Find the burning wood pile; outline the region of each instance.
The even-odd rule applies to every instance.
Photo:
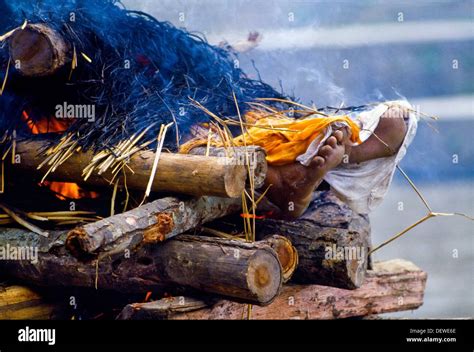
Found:
[[[266,192],[261,189],[267,173],[266,151],[256,145],[233,145],[233,135],[244,134],[254,113],[288,112],[292,103],[261,81],[248,78],[232,61],[231,54],[171,25],[158,21],[145,14],[122,9],[112,1],[97,0],[85,2],[67,1],[60,7],[53,1],[43,1],[39,7],[19,2],[13,6],[0,2],[2,13],[10,14],[0,20],[1,37],[0,58],[1,67],[0,128],[2,135],[2,187],[0,223],[1,274],[17,284],[37,286],[44,297],[51,297],[51,291],[76,289],[97,290],[105,306],[111,291],[122,297],[120,310],[115,305],[108,314],[122,319],[151,318],[240,318],[243,310],[250,316],[250,304],[265,307],[254,310],[257,318],[318,318],[360,316],[421,306],[426,275],[408,262],[369,265],[370,229],[368,219],[355,213],[328,191],[320,192],[310,211],[296,221],[276,220],[256,209]],[[14,305],[38,304],[38,313],[25,318],[43,317],[61,306],[59,298],[45,306],[35,292],[14,285],[5,290],[5,303],[0,298],[0,318],[19,318]],[[194,143],[189,134],[198,123],[207,143]],[[405,286],[406,303],[400,306],[395,298],[402,280]],[[340,252],[340,248],[358,249],[352,256]],[[187,142],[187,154],[179,153],[180,147]],[[260,97],[271,98],[264,104],[255,100]],[[146,296],[147,303],[132,304]],[[381,287],[385,292],[383,296],[374,295]],[[320,294],[328,304],[317,303]],[[356,307],[349,307],[347,301],[353,299]]]

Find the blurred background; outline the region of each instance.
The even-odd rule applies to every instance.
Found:
[[[417,136],[401,166],[417,185],[435,211],[464,213],[474,216],[474,50],[474,1],[402,1],[398,0],[384,1],[223,0],[123,0],[127,8],[148,12],[160,20],[168,20],[178,27],[201,33],[213,44],[227,43],[243,50],[237,63],[252,77],[257,77],[308,104],[319,106],[354,105],[378,101],[406,98],[422,112],[440,117],[439,121],[425,119],[420,122]],[[474,222],[460,217],[443,217],[429,220],[374,254],[376,260],[402,258],[412,261],[429,274],[424,305],[416,311],[388,314],[403,317],[474,317]],[[371,215],[373,244],[377,245],[416,221],[426,214],[426,207],[398,172],[384,203]],[[248,38],[250,32],[257,33],[249,43]]]

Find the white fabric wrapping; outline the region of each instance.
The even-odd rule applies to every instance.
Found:
[[[337,167],[327,173],[324,179],[339,198],[345,202],[355,211],[362,214],[366,214],[372,211],[383,199],[393,178],[396,167],[405,155],[408,147],[414,138],[417,128],[417,118],[415,114],[410,111],[408,119],[406,119],[407,131],[404,141],[398,152],[394,156],[375,159],[356,164],[342,163]],[[377,105],[372,109],[355,114],[351,117],[360,123],[362,130],[360,136],[362,141],[367,140],[378,125],[381,117],[387,110],[390,106],[397,105],[411,109],[411,105],[406,101],[392,101]]]

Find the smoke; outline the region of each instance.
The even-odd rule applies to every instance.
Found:
[[[308,91],[313,92],[318,98],[318,102],[325,102],[326,105],[338,106],[344,102],[345,98],[345,89],[337,85],[332,78],[328,74],[316,69],[304,67],[298,67],[296,71],[299,83],[308,86]]]

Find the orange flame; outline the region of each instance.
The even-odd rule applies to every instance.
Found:
[[[99,197],[99,194],[97,192],[87,191],[79,187],[76,183],[64,182],[45,181],[41,184],[49,187],[49,189],[55,193],[57,198],[61,200],[72,199],[76,199],[87,198],[94,199]]]
[[[33,121],[29,116],[26,111],[23,111],[22,116],[22,120],[26,123],[30,130],[34,135],[46,133],[55,133],[62,132],[66,131],[72,121],[66,120],[58,120],[57,118],[53,117],[50,118],[44,117],[37,121]]]
[[[71,123],[71,120],[59,120],[54,117],[48,118],[44,117],[37,121],[33,121],[29,116],[27,112],[23,110],[22,116],[22,120],[26,123],[32,134],[37,135],[47,133],[57,133],[66,131]],[[51,191],[55,192],[56,197],[62,200],[71,199],[91,198],[92,199],[99,197],[98,193],[90,191],[86,191],[79,187],[76,183],[62,182],[44,181],[42,185],[49,187]]]

